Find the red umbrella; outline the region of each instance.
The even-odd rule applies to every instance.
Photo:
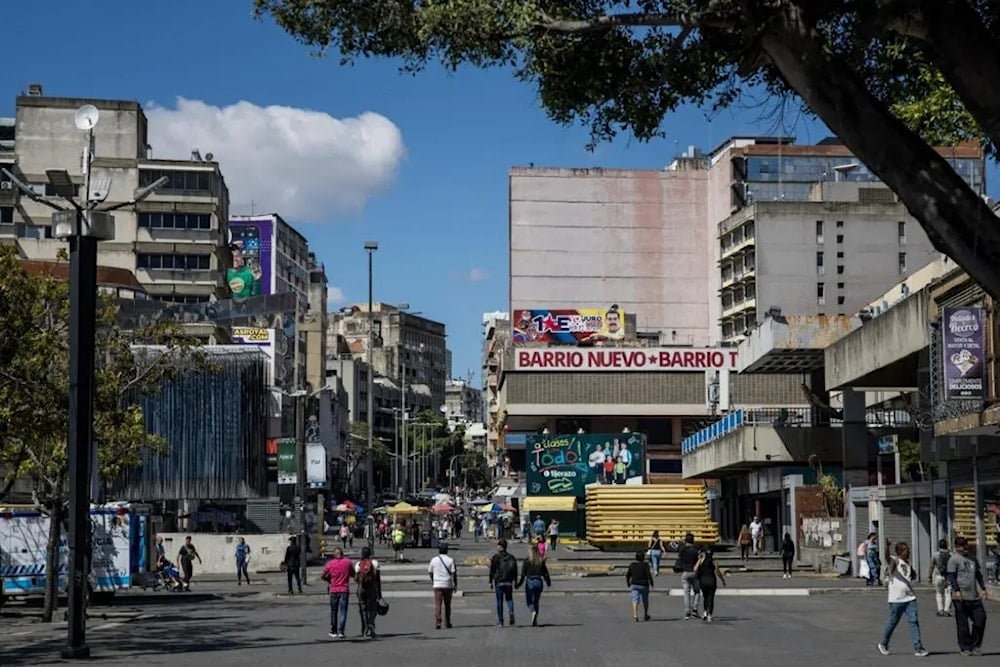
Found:
[[[454,507],[446,503],[440,503],[433,506],[432,511],[437,514],[442,514],[449,513],[454,511]]]

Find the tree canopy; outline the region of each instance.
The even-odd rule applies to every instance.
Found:
[[[973,139],[991,153],[1000,143],[1000,31],[1000,2],[985,0],[368,0],[253,0],[258,16],[269,15],[291,36],[323,53],[334,50],[346,64],[356,57],[385,57],[399,60],[404,71],[417,72],[435,60],[452,69],[464,63],[479,67],[505,66],[537,89],[541,103],[553,121],[588,125],[594,142],[606,140],[625,130],[641,140],[661,135],[665,116],[685,103],[718,108],[731,105],[748,86],[762,87],[774,95],[792,95],[827,125],[843,143],[898,195],[938,249],[950,256],[993,295],[1000,298],[1000,228],[991,208],[931,145]]]

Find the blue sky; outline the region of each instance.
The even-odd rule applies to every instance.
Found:
[[[342,210],[322,221],[304,222],[279,209],[307,238],[327,270],[330,282],[350,302],[368,298],[364,240],[378,240],[381,246],[376,257],[375,299],[395,303],[406,302],[427,316],[446,323],[457,377],[479,373],[482,312],[507,308],[507,169],[513,165],[660,168],[689,144],[708,149],[734,133],[795,133],[801,141],[819,141],[826,133],[804,119],[789,118],[781,128],[773,121],[757,122],[760,111],[725,112],[709,121],[699,109],[683,109],[666,121],[667,139],[643,145],[625,137],[590,154],[585,149],[587,134],[582,128],[567,129],[548,121],[531,88],[514,80],[509,72],[466,69],[451,76],[435,66],[417,78],[399,74],[390,61],[363,61],[352,67],[340,67],[335,58],[318,59],[268,21],[253,21],[250,0],[175,0],[157,3],[90,0],[84,10],[71,10],[60,0],[3,3],[4,52],[15,55],[0,72],[0,116],[12,116],[15,96],[33,82],[43,83],[46,95],[129,99],[173,109],[179,96],[222,109],[243,100],[262,107],[277,105],[314,110],[342,119],[371,111],[386,117],[399,128],[406,153],[392,180],[359,209]],[[280,165],[262,164],[276,179],[284,178]],[[254,199],[259,212],[276,207]],[[214,150],[226,174],[226,156]]]

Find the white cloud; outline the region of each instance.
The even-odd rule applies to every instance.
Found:
[[[489,276],[487,270],[480,268],[472,268],[469,272],[467,278],[470,282],[478,282],[486,280]]]
[[[328,285],[328,294],[327,305],[328,311],[335,309],[346,302],[346,297],[342,289],[336,286]]]
[[[231,213],[249,214],[252,206],[257,213],[275,212],[295,222],[328,222],[339,214],[360,212],[369,199],[381,192],[390,184],[405,153],[401,132],[393,122],[378,113],[365,112],[355,117],[339,119],[323,112],[284,106],[261,107],[245,100],[222,108],[201,101],[178,98],[174,109],[151,104],[147,108],[150,137],[154,158],[188,159],[195,148],[204,156],[211,152],[220,165],[230,191]]]

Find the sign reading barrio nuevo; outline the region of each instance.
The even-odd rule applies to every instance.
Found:
[[[721,370],[736,370],[737,354],[736,349],[712,348],[642,348],[582,350],[578,348],[561,349],[557,348],[537,349],[520,348],[515,351],[514,371],[606,371],[677,372]]]

